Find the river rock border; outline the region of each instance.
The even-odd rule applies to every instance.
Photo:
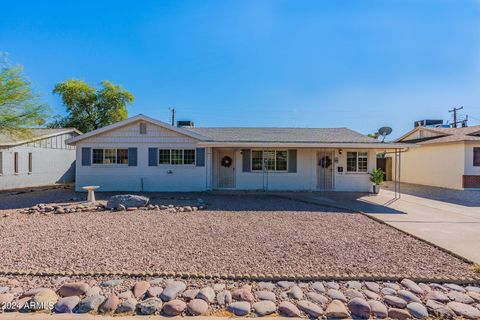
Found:
[[[177,278],[129,278],[113,277],[84,279],[76,277],[59,277],[50,279],[50,286],[34,287],[24,287],[22,282],[11,276],[0,278],[0,306],[3,311],[37,312],[41,310],[54,313],[82,313],[126,315],[135,314],[148,315],[159,314],[167,316],[234,316],[247,316],[258,317],[270,315],[279,315],[288,317],[321,318],[332,319],[357,318],[425,319],[429,317],[480,319],[480,285],[460,285],[452,283],[424,283],[402,278],[400,282],[360,281],[280,281],[276,282],[242,281],[227,281],[216,279],[197,279],[185,280]]]

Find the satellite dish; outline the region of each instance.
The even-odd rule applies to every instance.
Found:
[[[384,142],[386,136],[392,133],[392,131],[393,131],[391,127],[381,127],[378,131],[378,132],[382,137],[382,142]]]

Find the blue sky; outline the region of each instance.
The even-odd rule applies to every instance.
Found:
[[[136,101],[130,109],[130,115],[141,113],[166,121],[170,118],[168,107],[175,106],[179,119],[191,119],[199,126],[276,126],[299,127],[349,127],[365,134],[385,125],[393,127],[395,137],[412,128],[414,120],[429,118],[451,119],[447,109],[464,105],[464,113],[470,116],[470,124],[480,124],[480,1],[452,0],[312,1],[222,0],[213,1],[9,1],[3,4],[0,22],[0,51],[7,52],[11,62],[23,65],[35,88],[57,113],[63,113],[61,101],[50,93],[55,83],[71,78],[82,79],[94,85],[105,79],[120,84],[135,95]]]

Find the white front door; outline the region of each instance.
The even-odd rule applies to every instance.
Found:
[[[323,191],[334,190],[334,152],[330,150],[320,150],[317,155],[317,189]]]
[[[235,188],[235,154],[233,150],[218,150],[218,171],[217,188],[228,189]]]

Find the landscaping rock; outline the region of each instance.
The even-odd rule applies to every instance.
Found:
[[[134,298],[128,298],[119,305],[116,310],[116,313],[131,313],[135,312],[137,305],[137,300]]]
[[[444,287],[449,289],[452,290],[464,293],[465,292],[467,291],[463,288],[463,287],[453,283],[447,283],[443,285]]]
[[[135,298],[139,299],[142,298],[150,287],[150,283],[146,281],[139,281],[135,283],[133,287],[132,292]]]
[[[400,320],[406,320],[411,318],[411,316],[408,311],[404,309],[392,308],[388,310],[388,317],[393,319]]]
[[[375,316],[377,318],[387,318],[388,314],[388,311],[386,306],[381,302],[377,300],[369,300],[368,303],[371,309],[371,314]]]
[[[364,299],[364,294],[357,290],[353,289],[349,289],[345,290],[345,296],[349,299],[357,298],[361,298]]]
[[[442,292],[438,290],[432,290],[427,294],[425,298],[428,300],[432,300],[439,301],[445,303],[450,302],[450,298],[445,294]]]
[[[229,305],[232,301],[232,297],[231,292],[227,290],[224,290],[220,292],[216,295],[217,302],[220,306],[224,306]]]
[[[226,286],[225,285],[224,283],[217,283],[213,285],[213,289],[215,292],[219,292],[224,290]]]
[[[395,290],[399,290],[400,288],[400,286],[396,283],[390,282],[386,282],[382,284],[384,285],[384,286]]]
[[[145,207],[149,202],[149,198],[143,196],[135,195],[117,195],[110,197],[110,198],[107,203],[106,207],[109,211],[111,209],[115,209],[120,205],[122,205],[127,208],[132,207]]]
[[[301,317],[301,312],[295,305],[288,301],[282,301],[278,307],[278,310],[281,315],[289,317]]]
[[[424,292],[424,290],[419,287],[415,282],[409,279],[403,279],[401,282],[402,285],[414,293],[419,294],[423,294]]]
[[[211,304],[211,303],[215,302],[215,291],[210,287],[203,287],[199,292],[196,297],[198,299],[202,299]]]
[[[398,297],[402,298],[404,300],[408,303],[409,302],[416,302],[421,303],[421,299],[411,292],[406,290],[399,290],[397,293]]]
[[[447,295],[451,300],[462,303],[467,304],[472,304],[474,301],[470,296],[466,294],[459,291],[450,291]]]
[[[81,313],[86,313],[94,311],[97,311],[100,305],[104,302],[106,298],[104,296],[100,295],[90,295],[92,296],[88,296],[82,300],[80,302],[78,306],[78,312]]]
[[[103,314],[109,313],[113,313],[117,308],[121,301],[120,300],[115,294],[112,294],[100,305],[99,310],[100,313],[105,313]]]
[[[448,306],[433,300],[427,300],[426,305],[427,309],[433,314],[441,318],[452,319],[456,317],[455,313]]]
[[[480,310],[472,306],[463,303],[457,302],[450,302],[446,305],[451,309],[458,315],[468,319],[480,319]]]
[[[334,289],[328,289],[327,294],[334,300],[339,300],[343,302],[347,302],[347,300],[343,293],[341,291]]]
[[[205,300],[199,299],[192,299],[187,305],[187,309],[189,314],[195,316],[197,316],[205,314],[208,310],[208,304]]]
[[[139,313],[143,315],[151,315],[159,313],[162,309],[162,300],[158,298],[152,297],[154,298],[149,298],[140,302],[138,305]]]
[[[175,299],[164,304],[163,308],[163,312],[168,316],[175,316],[179,315],[185,311],[186,307],[186,303],[181,300]]]
[[[288,296],[293,299],[298,300],[302,299],[303,297],[303,292],[300,287],[296,286],[292,286],[288,292],[287,293]]]
[[[340,287],[338,283],[334,281],[329,281],[331,282],[327,282],[326,285],[326,286],[331,289],[338,290],[340,289]]]
[[[75,283],[69,283],[62,285],[58,291],[58,294],[62,297],[77,296],[81,296],[85,295],[88,290],[91,289],[89,285],[83,282],[77,282]]]
[[[117,286],[123,283],[123,280],[121,279],[111,279],[113,280],[109,280],[101,282],[100,285],[104,287],[110,287]]]
[[[163,288],[161,287],[151,287],[147,289],[146,295],[149,297],[160,297],[161,293],[163,292]]]
[[[276,312],[276,306],[274,302],[265,300],[263,301],[257,302],[253,304],[253,309],[257,315],[262,316],[268,315],[273,313]],[[244,308],[247,308],[246,304]]]
[[[200,290],[198,289],[188,289],[182,293],[182,296],[187,302],[191,300],[195,299]]]
[[[179,281],[175,281],[169,284],[168,284],[161,294],[161,299],[164,301],[169,301],[176,298],[178,294],[181,294],[186,288],[186,286],[184,282]]]
[[[80,297],[76,296],[66,296],[68,297],[63,297],[59,299],[55,305],[55,312],[60,313],[72,313],[74,309],[79,303],[81,301]]]
[[[374,282],[365,282],[365,285],[367,289],[376,293],[379,293],[380,291],[380,285],[378,283]]]
[[[370,316],[371,308],[369,304],[365,299],[356,297],[358,298],[354,298],[350,301],[349,301],[347,305],[353,318],[355,318],[368,319]]]
[[[0,286],[0,294],[6,293],[10,288],[6,286]]]
[[[287,289],[295,285],[295,283],[290,281],[279,281],[278,283],[277,281],[277,286],[281,287],[282,288]]]
[[[255,299],[250,289],[248,288],[240,288],[233,291],[232,292],[232,296],[234,300],[241,301],[253,302]]]
[[[311,291],[313,292],[308,292],[306,295],[309,299],[316,303],[321,305],[324,306],[328,303],[328,298],[318,293]]]
[[[381,300],[381,296],[378,294],[374,292],[367,289],[363,290],[363,292],[368,299],[375,300]]]
[[[130,290],[128,290],[123,292],[119,294],[118,293],[118,297],[122,299],[127,299],[132,298],[134,297],[132,291]]]
[[[388,296],[384,296],[384,301],[387,305],[398,308],[402,308],[402,309],[406,307],[407,303],[406,301],[399,297],[394,296],[390,296],[386,295]]]
[[[328,320],[329,319],[333,318],[334,319],[341,319],[347,318],[351,317],[345,305],[342,301],[337,300],[333,300],[327,307],[325,314]]]
[[[386,287],[381,289],[381,293],[384,295],[397,295],[397,291],[391,288]]]
[[[321,307],[314,303],[306,300],[299,300],[297,304],[298,308],[305,313],[310,316],[314,318],[317,318],[323,315],[323,310]]]
[[[259,289],[264,290],[272,291],[275,287],[275,284],[274,284],[270,282],[260,282],[256,285],[258,285]]]
[[[420,303],[416,302],[412,302],[407,305],[407,309],[411,315],[415,318],[420,319],[424,319],[428,317],[428,312],[425,306]]]
[[[326,290],[322,282],[314,282],[312,285],[312,289],[320,293],[325,293],[326,291]]]
[[[358,281],[348,281],[346,284],[347,288],[356,290],[360,290],[362,288],[362,284]]]
[[[466,289],[464,290],[475,292],[480,293],[480,287],[474,286],[468,286],[464,288]]]
[[[275,293],[274,293],[270,291],[257,291],[255,294],[259,300],[266,300],[275,302],[276,301],[276,297]]]
[[[85,294],[86,296],[101,295],[101,288],[97,286],[93,287],[91,287]]]
[[[58,300],[58,296],[53,290],[46,288],[44,288],[34,295],[30,302],[30,303],[32,310],[51,310],[55,307],[54,306]]]
[[[480,293],[479,293],[472,291],[468,291],[467,293],[471,298],[477,302],[480,302]]]

